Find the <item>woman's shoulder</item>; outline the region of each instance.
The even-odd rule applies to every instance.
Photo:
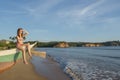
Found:
[[[18,39],[21,37],[17,36],[15,37]]]

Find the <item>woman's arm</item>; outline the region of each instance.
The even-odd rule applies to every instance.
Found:
[[[29,34],[29,32],[25,30],[23,30],[23,37],[24,37]]]
[[[17,37],[17,43],[20,43],[19,37],[17,35],[16,39]]]

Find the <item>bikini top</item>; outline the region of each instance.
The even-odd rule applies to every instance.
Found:
[[[18,37],[17,42],[20,43],[18,42],[23,42],[23,38],[21,37],[22,38]]]
[[[23,38],[19,38],[18,40],[23,41]]]

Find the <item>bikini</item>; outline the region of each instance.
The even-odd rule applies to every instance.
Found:
[[[18,40],[21,41],[23,41],[23,38],[19,38],[17,41],[16,47],[17,46],[22,46],[23,44],[22,42],[22,44],[18,42]]]

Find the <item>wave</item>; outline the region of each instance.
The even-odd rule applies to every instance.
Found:
[[[103,56],[99,55],[99,56],[104,57],[116,59],[120,59],[120,57],[114,56]]]
[[[95,48],[91,48],[89,49],[93,49],[104,50],[120,50],[120,47],[93,47]]]
[[[107,70],[103,70],[96,67],[98,66],[93,66],[92,68],[92,66],[85,63],[79,63],[79,65],[75,65],[74,63],[70,63],[67,65],[66,66],[64,69],[65,72],[70,75],[73,79],[74,80],[120,80],[120,71],[116,72]]]
[[[116,48],[114,48],[113,52],[112,50],[108,51],[110,50],[96,50],[100,48],[104,49],[104,47],[100,47],[98,48],[74,48],[60,49],[56,48],[58,49],[50,49],[46,48],[43,50],[46,50],[48,54],[51,58],[52,59],[58,63],[59,63],[64,72],[70,76],[73,80],[120,80],[120,64],[119,62],[120,58],[119,51],[120,47]],[[105,49],[111,49],[111,47],[109,48],[110,47],[106,48],[105,46]]]
[[[55,61],[60,64],[60,66],[67,75],[73,79],[71,80],[84,80],[82,78],[77,71],[76,71],[74,70],[73,72],[73,68],[75,68],[77,70],[78,68],[78,67],[70,63],[65,64],[67,63],[63,63],[65,62],[61,59],[63,58],[56,58],[50,55],[47,56],[49,57],[54,61]],[[72,68],[71,69],[71,67],[72,67]]]
[[[97,66],[92,64],[88,62],[82,61],[78,62],[80,61],[75,61],[71,60],[64,62],[66,61],[62,58],[59,58],[48,55],[51,57],[53,57],[51,58],[55,60],[54,61],[58,62],[62,68],[64,72],[70,76],[73,80],[119,80],[120,78],[120,71],[116,72],[111,70],[112,71],[108,70],[102,69]],[[103,65],[98,65],[101,66]]]
[[[80,70],[78,66],[78,64],[77,66],[75,62],[75,64],[68,62],[69,63],[65,66],[64,71],[64,72],[70,76],[70,78],[71,76],[73,80],[83,80],[82,75],[80,75],[79,70]]]

